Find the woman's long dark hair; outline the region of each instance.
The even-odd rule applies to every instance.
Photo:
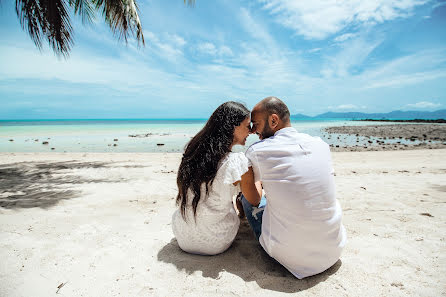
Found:
[[[199,200],[201,196],[201,186],[204,182],[206,186],[206,196],[209,192],[209,186],[211,186],[217,172],[220,160],[224,158],[230,151],[235,127],[240,125],[248,116],[251,112],[242,104],[237,102],[229,101],[219,106],[213,113],[202,130],[195,135],[186,146],[181,163],[179,167],[177,178],[178,194],[176,198],[176,202],[180,207],[181,213],[184,219],[186,219],[186,210],[188,199],[192,199],[193,212],[195,217]],[[186,197],[189,189],[191,190],[191,197]]]

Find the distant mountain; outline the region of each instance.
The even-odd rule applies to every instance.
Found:
[[[339,118],[350,119],[446,119],[446,109],[431,112],[425,111],[402,111],[398,110],[387,113],[372,113],[350,112],[328,112],[318,115],[314,117],[310,117],[302,114],[291,115],[291,119],[303,119],[316,118],[335,119]]]
[[[295,115],[291,115],[290,118],[293,119],[311,119],[312,117],[302,114],[293,114]]]

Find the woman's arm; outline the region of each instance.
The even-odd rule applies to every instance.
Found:
[[[262,194],[262,190],[261,183],[260,181],[256,183],[255,184],[254,173],[252,167],[249,167],[248,171],[241,177],[241,189],[244,196],[249,203],[254,206],[258,206],[260,202]]]

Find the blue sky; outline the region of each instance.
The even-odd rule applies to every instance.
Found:
[[[99,16],[93,25],[83,25],[79,17],[73,17],[75,44],[68,59],[58,59],[46,45],[40,52],[21,28],[12,1],[1,1],[0,10],[0,119],[129,118],[205,118],[220,104],[228,100],[242,101],[250,108],[264,97],[274,95],[284,100],[292,113],[315,115],[329,111],[388,112],[394,110],[436,110],[446,108],[446,1],[402,0],[322,0],[304,1],[266,0],[196,1],[195,7],[185,6],[182,0],[138,0],[146,47],[138,47],[135,40],[129,40],[128,44],[117,41]]]

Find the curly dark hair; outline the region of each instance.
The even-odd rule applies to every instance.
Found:
[[[209,193],[209,188],[212,184],[217,172],[220,161],[229,153],[231,148],[235,127],[238,126],[249,116],[250,112],[243,104],[233,101],[229,101],[220,105],[213,113],[205,125],[190,141],[185,148],[185,152],[179,167],[177,178],[178,194],[176,198],[176,204],[180,206],[180,210],[183,217],[186,221],[186,208],[188,203],[188,199],[192,199],[192,206],[195,219],[197,208],[201,195],[201,186],[204,182],[206,186],[206,197]],[[187,195],[189,188],[191,191],[191,198]]]

